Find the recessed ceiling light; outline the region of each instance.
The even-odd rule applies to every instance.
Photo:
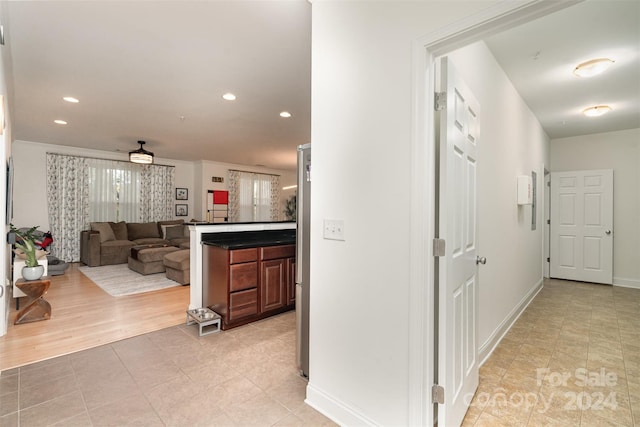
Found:
[[[597,117],[607,113],[613,109],[610,106],[606,105],[598,105],[600,106],[595,106],[587,108],[588,109],[583,110],[583,114],[589,117]]]
[[[226,93],[222,95],[222,98],[228,101],[232,101],[236,100],[236,96],[234,94],[230,93]]]
[[[289,118],[293,115],[292,114],[286,111],[284,111],[279,114],[281,118],[282,117],[285,118]]]
[[[71,103],[79,103],[79,100],[77,98],[66,96],[68,97],[63,97],[63,101],[64,100]]]
[[[65,125],[69,124],[67,122],[63,120],[57,119],[58,120],[54,120],[54,123],[61,125]]]
[[[605,71],[614,61],[610,59],[606,58],[598,58],[579,64],[574,70],[574,74],[580,77],[591,77],[601,73]]]

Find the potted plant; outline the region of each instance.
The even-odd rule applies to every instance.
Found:
[[[38,226],[31,227],[26,231],[20,229],[16,229],[14,225],[10,223],[10,229],[17,236],[15,244],[17,249],[15,251],[17,255],[25,260],[25,265],[22,270],[22,277],[28,280],[37,280],[41,278],[44,272],[44,266],[38,263],[38,258],[47,253],[38,249],[38,239],[32,234],[37,230]]]
[[[291,221],[295,221],[296,219],[296,194],[292,194],[285,202],[285,208],[284,212],[286,220]]]

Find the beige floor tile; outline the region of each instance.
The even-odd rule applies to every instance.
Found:
[[[54,424],[76,416],[86,412],[86,408],[83,401],[82,394],[78,391],[72,393],[63,395],[39,405],[33,406],[20,411],[19,417],[21,426],[37,427],[38,426],[46,426]]]
[[[267,426],[272,425],[287,417],[290,413],[285,407],[270,397],[265,393],[262,392],[251,399],[226,408],[225,411],[235,424],[242,426]]]
[[[20,412],[16,411],[9,414],[2,416],[0,416],[0,427],[19,427],[19,413]]]
[[[19,411],[19,391],[15,391],[10,393],[5,393],[0,399],[0,417],[4,416],[11,413]]]
[[[156,412],[143,395],[139,395],[116,401],[89,411],[89,416],[93,426],[121,426],[138,424],[143,421],[147,425],[163,425]]]
[[[76,380],[75,375],[71,374],[71,375],[49,379],[47,377],[43,377],[41,383],[27,387],[20,387],[20,408],[23,409],[52,400],[62,395],[74,392],[79,390]]]

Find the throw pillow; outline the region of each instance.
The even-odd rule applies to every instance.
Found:
[[[110,224],[114,232],[114,233],[116,240],[129,240],[128,237],[126,222],[122,221],[117,223],[110,222]]]
[[[151,222],[149,223],[127,223],[127,228],[129,240],[135,240],[143,238],[160,238],[160,234],[156,222]]]
[[[158,227],[160,235],[164,237],[165,233],[162,226],[180,225],[184,223],[184,220],[180,219],[178,220],[172,220],[158,221]]]
[[[116,240],[113,230],[108,222],[94,222],[90,224],[91,230],[99,232],[100,236],[100,242],[103,243],[107,241],[111,241]]]
[[[164,235],[164,239],[169,240],[176,238],[180,238],[184,237],[183,225],[174,225],[172,226],[163,226]]]

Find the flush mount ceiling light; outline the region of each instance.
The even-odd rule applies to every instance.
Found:
[[[579,64],[574,70],[574,74],[580,77],[591,77],[601,73],[605,71],[614,61],[610,59],[606,58],[598,58]]]
[[[289,118],[293,115],[290,112],[284,111],[280,113],[280,117],[287,118]]]
[[[64,97],[63,96],[63,100],[70,103],[79,103],[79,100],[76,98],[68,96]]]
[[[236,96],[232,93],[226,93],[222,95],[222,98],[228,101],[232,101],[236,100]]]
[[[130,162],[142,164],[152,164],[154,159],[154,154],[144,149],[143,146],[145,143],[145,141],[138,141],[138,144],[140,144],[140,148],[138,150],[130,151],[129,154],[129,158]]]
[[[588,109],[583,110],[583,114],[586,116],[591,117],[597,117],[603,115],[612,110],[611,106],[605,105],[598,105],[600,106],[595,106],[587,108]]]
[[[54,120],[54,123],[61,125],[67,125],[68,123],[66,121],[58,119]]]

